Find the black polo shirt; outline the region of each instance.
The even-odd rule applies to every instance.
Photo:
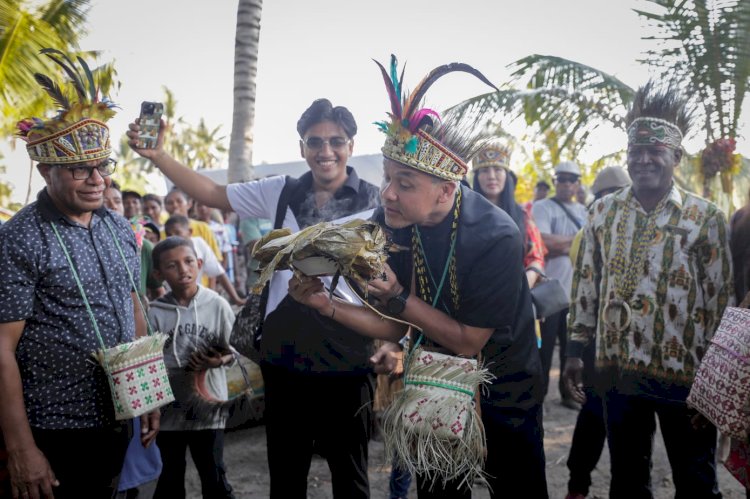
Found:
[[[482,352],[484,362],[496,378],[492,383],[489,396],[482,399],[483,405],[501,409],[525,411],[540,403],[542,382],[540,360],[535,333],[531,299],[523,266],[523,238],[514,222],[505,212],[465,186],[461,186],[462,195],[455,252],[459,309],[454,310],[450,287],[447,279],[435,307],[467,326],[495,329]],[[428,265],[438,282],[442,274],[450,247],[450,232],[452,220],[451,215],[441,223],[431,227],[419,227]],[[411,250],[390,254],[389,263],[403,286],[410,288],[413,261]],[[395,243],[411,249],[412,226],[391,231]],[[382,208],[374,214],[376,220],[385,226]],[[435,295],[436,289],[431,285],[431,295]]]

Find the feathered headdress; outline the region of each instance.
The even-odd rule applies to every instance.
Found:
[[[31,118],[20,121],[17,125],[18,136],[27,142],[27,150],[32,160],[48,164],[68,164],[108,158],[111,152],[109,130],[105,122],[115,115],[114,104],[106,98],[99,99],[99,92],[92,73],[87,63],[80,57],[76,57],[81,71],[66,54],[56,49],[46,48],[39,51],[61,66],[70,79],[74,94],[70,96],[64,86],[60,86],[50,77],[40,73],[35,73],[34,78],[60,108],[56,116],[46,121],[39,118]]]
[[[399,77],[396,57],[391,55],[390,73],[380,62],[375,61],[381,70],[391,103],[390,120],[376,123],[379,128],[388,136],[382,151],[385,157],[435,176],[448,180],[461,180],[468,170],[466,162],[481,148],[476,120],[471,123],[460,123],[451,116],[442,118],[435,110],[421,107],[421,102],[430,86],[441,77],[452,72],[468,72],[493,88],[497,89],[484,75],[474,68],[464,63],[453,63],[437,67],[426,76],[408,96],[403,89],[403,68]]]

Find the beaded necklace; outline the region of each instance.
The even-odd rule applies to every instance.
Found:
[[[412,251],[414,262],[417,287],[420,298],[435,307],[439,301],[445,279],[448,273],[454,312],[459,310],[459,298],[457,282],[455,253],[457,230],[462,194],[460,187],[457,193],[455,206],[453,212],[453,218],[450,237],[451,244],[449,252],[443,271],[440,283],[436,281],[426,259],[426,255],[418,226],[415,224],[412,229]],[[430,284],[437,291],[433,299]],[[445,312],[451,313],[444,304]]]
[[[634,196],[631,188],[626,199],[623,213],[617,227],[617,243],[615,249],[615,254],[610,263],[610,272],[615,278],[615,293],[620,300],[627,302],[631,299],[638,283],[639,275],[642,270],[647,246],[656,237],[656,220],[659,214],[664,208],[669,197],[668,195],[658,203],[654,210],[647,214],[646,228],[641,232],[636,231],[632,238],[632,245],[631,249],[632,259],[627,258],[627,242],[631,237],[626,231],[631,211],[631,206]]]

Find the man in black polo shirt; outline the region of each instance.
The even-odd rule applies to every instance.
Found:
[[[380,195],[383,207],[376,210],[375,219],[390,230],[393,242],[402,249],[390,255],[385,278],[371,281],[368,292],[378,298],[382,312],[417,326],[423,333],[422,345],[440,352],[469,357],[482,355],[484,363],[495,378],[481,397],[481,415],[487,438],[486,471],[492,497],[545,499],[547,495],[541,414],[542,384],[541,365],[535,337],[531,299],[523,266],[523,238],[514,222],[505,212],[459,182],[466,175],[468,158],[484,146],[479,125],[448,114],[437,120],[423,119],[427,112],[434,116],[434,111],[419,109],[418,98],[410,99],[411,106],[392,101],[392,122],[379,124],[387,135],[384,147],[384,177]],[[288,284],[291,297],[367,337],[396,342],[408,332],[404,324],[384,319],[372,310],[329,295],[320,279],[293,277]],[[400,452],[406,467],[425,474],[417,474],[419,499],[470,499],[471,491],[462,478],[433,483],[427,474],[441,474],[434,469],[421,469]],[[479,73],[461,63],[433,69],[431,81],[455,68],[475,74]],[[415,444],[408,435],[400,439],[402,449]],[[388,95],[398,95],[398,89],[391,89]],[[419,449],[423,457],[431,449]],[[437,418],[430,423],[442,423]]]
[[[125,421],[115,421],[113,402],[105,372],[90,356],[102,343],[108,348],[134,340],[135,333],[145,334],[145,321],[128,274],[139,276],[139,254],[129,222],[103,208],[104,192],[116,165],[110,158],[109,129],[104,122],[115,113],[104,104],[81,97],[47,121],[36,118],[18,123],[19,132],[46,185],[35,202],[22,209],[0,229],[0,370],[0,424],[7,449],[13,497],[100,498],[113,496],[130,436]],[[147,446],[157,433],[159,411],[142,418],[142,442]]]
[[[369,358],[372,354],[372,342],[287,296],[289,272],[276,272],[271,282],[261,345],[263,356],[262,367],[265,385],[266,427],[272,499],[306,498],[307,478],[314,443],[324,454],[331,468],[334,497],[341,499],[369,498],[367,463],[373,383]],[[332,221],[375,208],[378,200],[378,188],[360,179],[347,162],[352,153],[357,126],[351,113],[344,107],[333,107],[327,99],[318,99],[304,113],[296,125],[300,136],[300,151],[311,170],[296,180],[279,176],[241,184],[221,185],[188,169],[166,154],[159,143],[156,149],[135,149],[139,154],[148,158],[179,187],[200,203],[225,210],[233,210],[241,216],[275,220],[279,208],[283,216],[283,226],[296,231],[323,221]],[[137,136],[138,124],[132,124],[129,134],[131,147]],[[336,290],[344,300],[355,300],[343,286]],[[369,213],[359,215],[367,219]]]

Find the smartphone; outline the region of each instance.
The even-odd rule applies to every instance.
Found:
[[[163,113],[163,104],[155,102],[150,102],[144,101],[141,105],[141,110],[138,122],[140,129],[138,136],[137,145],[138,148],[155,148],[157,143],[161,117]]]

